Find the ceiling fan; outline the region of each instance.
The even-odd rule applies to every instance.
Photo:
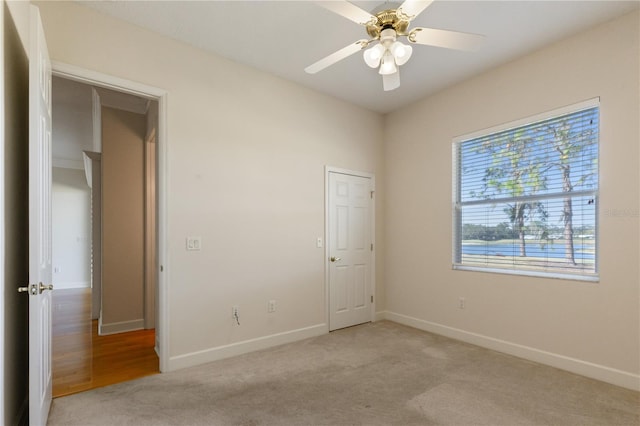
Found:
[[[342,1],[316,1],[315,3],[352,21],[365,27],[370,39],[361,39],[341,49],[305,68],[306,73],[314,74],[359,51],[365,49],[364,60],[369,67],[379,69],[378,73],[383,76],[383,88],[386,92],[400,87],[399,67],[407,62],[412,54],[412,46],[401,43],[398,39],[405,36],[410,43],[462,50],[475,50],[485,37],[481,35],[438,29],[417,27],[409,30],[410,23],[435,0],[406,0],[401,4],[395,3],[385,4],[372,14],[347,1]]]

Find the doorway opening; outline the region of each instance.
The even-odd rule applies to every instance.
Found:
[[[158,356],[161,352],[156,326],[159,322],[158,259],[157,141],[159,118],[159,100],[54,75],[52,84],[53,116],[52,220],[53,236],[53,324],[52,330],[53,396],[61,396],[160,372]]]

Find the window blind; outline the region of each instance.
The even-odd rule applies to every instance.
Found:
[[[462,138],[454,142],[454,243],[453,264],[455,269],[474,269],[584,279],[597,278],[597,226],[599,107],[591,105],[523,125],[509,126],[469,138]]]

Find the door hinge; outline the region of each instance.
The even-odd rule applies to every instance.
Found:
[[[373,199],[374,197],[374,192],[376,191],[370,191],[370,198]]]
[[[372,304],[374,300],[374,296],[372,295],[371,295],[371,302]]]
[[[374,247],[373,243],[371,243],[370,248],[371,251],[373,251]]]

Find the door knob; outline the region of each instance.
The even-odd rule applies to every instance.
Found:
[[[340,261],[342,259],[339,257],[333,257],[333,255],[330,259],[331,263],[332,262]]]
[[[40,282],[39,285],[39,293],[41,293],[46,290],[53,290],[53,284],[45,285]]]

